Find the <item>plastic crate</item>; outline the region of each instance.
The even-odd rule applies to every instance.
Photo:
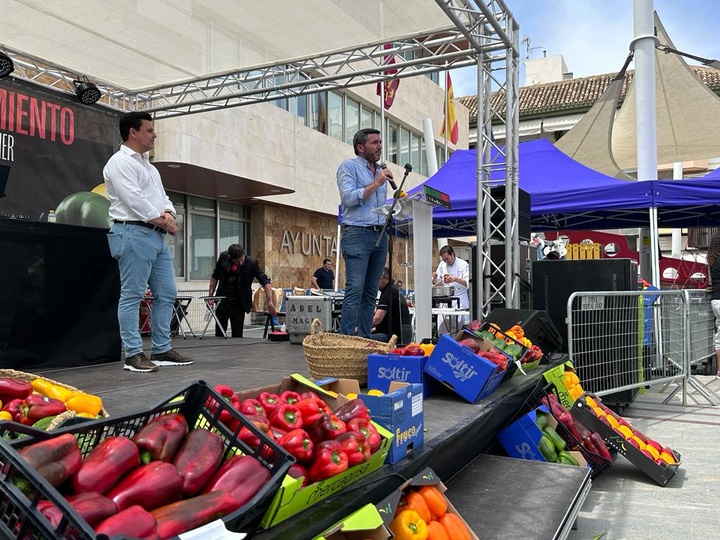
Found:
[[[254,498],[235,512],[222,519],[228,531],[254,533],[280,487],[287,471],[294,462],[294,458],[249,421],[202,380],[182,389],[151,409],[136,413],[95,421],[91,421],[59,429],[50,433],[12,422],[0,422],[0,538],[82,540],[97,539],[93,529],[76,513],[59,492],[29,467],[16,451],[30,444],[72,432],[77,438],[83,457],[87,456],[102,440],[110,436],[132,437],[153,418],[169,413],[182,413],[191,429],[211,429],[221,435],[225,444],[225,459],[240,452],[256,457],[271,473],[271,478]],[[37,509],[37,503],[42,499],[47,499],[57,505],[66,517],[55,530]],[[237,437],[242,427],[246,427],[261,440],[257,449],[252,449]],[[218,419],[224,409],[240,422],[236,430],[231,430]],[[13,481],[17,477],[26,478],[32,491],[26,495],[17,488]]]

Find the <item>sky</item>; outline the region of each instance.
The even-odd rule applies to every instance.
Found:
[[[545,50],[547,56],[563,55],[568,70],[573,73],[574,78],[618,72],[625,61],[634,35],[633,24],[633,0],[504,0],[520,27],[520,39],[529,38],[530,51],[525,43],[521,43],[521,63],[525,58],[541,58]],[[652,4],[667,32],[678,50],[708,59],[720,59],[720,41],[717,37],[717,0],[654,0]],[[477,81],[474,67],[451,71],[454,95],[458,97],[476,94]],[[520,85],[524,86],[524,66],[520,65]],[[635,69],[631,62],[629,69]]]

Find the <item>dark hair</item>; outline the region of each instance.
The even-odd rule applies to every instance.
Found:
[[[323,265],[329,262],[331,263],[332,262],[331,259],[327,258],[323,260]]]
[[[712,238],[707,252],[706,259],[708,267],[711,267],[716,259],[720,253],[720,234],[716,234]]]
[[[384,277],[389,279],[390,275],[390,269],[389,267],[385,267],[383,270],[382,276],[380,277]]]
[[[244,254],[244,250],[242,246],[238,244],[233,244],[229,246],[227,251],[231,259],[236,259],[243,256]]]
[[[453,249],[450,245],[446,245],[442,247],[439,252],[440,255],[447,254],[451,255],[455,253]]]
[[[353,137],[353,147],[355,155],[358,155],[357,145],[364,145],[368,139],[369,135],[374,134],[380,135],[380,131],[376,129],[372,128],[367,128],[357,131]]]
[[[143,120],[152,122],[153,120],[152,116],[147,112],[134,111],[126,114],[119,120],[119,129],[123,142],[127,141],[129,137],[130,129],[139,130]]]

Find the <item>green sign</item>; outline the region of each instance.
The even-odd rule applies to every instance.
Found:
[[[450,198],[447,194],[439,191],[424,184],[424,193],[426,201],[437,206],[450,210],[452,209],[451,205]]]

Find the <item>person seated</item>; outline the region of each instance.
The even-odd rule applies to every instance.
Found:
[[[400,292],[399,288],[390,279],[390,269],[385,267],[379,281],[380,297],[373,318],[370,339],[379,341],[388,342],[392,335],[396,335],[399,343],[408,343],[411,339],[409,332],[411,319],[406,299]],[[391,312],[389,318],[387,312]]]

